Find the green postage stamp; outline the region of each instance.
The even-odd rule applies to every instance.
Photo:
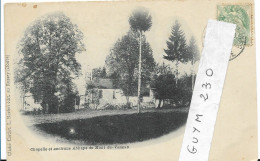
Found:
[[[252,26],[251,28],[252,19],[251,21],[252,15],[252,5],[250,4],[237,4],[233,5],[227,4],[222,4],[217,6],[217,18],[219,21],[223,21],[236,24],[236,32],[234,41],[233,45],[235,46],[239,46],[243,45],[247,46],[252,45]]]

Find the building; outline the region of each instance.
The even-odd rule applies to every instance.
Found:
[[[22,99],[22,105],[23,103],[22,110],[25,111],[35,111],[42,110],[41,101],[33,98],[32,94],[30,93],[25,93]]]
[[[125,105],[127,104],[127,98],[124,94],[124,93],[121,89],[117,88],[113,85],[113,80],[111,79],[97,79],[94,81],[87,81],[87,85],[88,84],[90,88],[86,90],[86,104],[87,102],[89,108],[94,109],[104,109],[110,105],[116,106],[116,107],[120,108]],[[142,100],[142,106],[146,108],[151,108],[155,107],[155,99],[153,93],[153,92],[150,88],[146,88],[145,90],[148,95],[143,97]],[[135,108],[137,106],[138,98],[137,96],[129,96],[129,100],[131,107]]]

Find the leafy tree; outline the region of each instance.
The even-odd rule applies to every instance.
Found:
[[[195,38],[192,36],[189,43],[187,50],[187,51],[191,58],[191,63],[193,68],[192,79],[192,89],[193,91],[195,81],[194,77],[195,77],[194,69],[194,65],[200,58],[199,50],[197,45],[196,44]]]
[[[99,90],[95,83],[93,82],[95,81],[89,81],[91,82],[87,82],[86,87],[86,93],[85,93],[87,97],[88,106],[86,107],[89,107],[91,103],[92,104],[94,105],[94,109],[97,109],[97,107],[100,103],[100,98],[101,100],[103,93],[102,95],[102,90]]]
[[[151,85],[152,88],[154,92],[155,96],[155,98],[159,100],[159,103],[157,108],[160,108],[161,106],[161,102],[165,99],[171,99],[173,96],[174,91],[176,91],[176,85],[175,76],[172,74],[161,74],[163,75],[156,76],[154,80]]]
[[[137,31],[139,34],[139,68],[138,85],[138,114],[140,111],[140,101],[141,83],[141,75],[142,71],[141,66],[142,60],[142,39],[143,33],[147,31],[151,28],[152,24],[152,18],[149,12],[144,8],[137,8],[132,14],[129,19],[129,23],[133,31]]]
[[[168,41],[166,42],[167,44],[167,49],[164,49],[166,55],[162,56],[164,57],[164,59],[171,61],[175,61],[176,65],[175,73],[176,77],[176,85],[178,84],[179,74],[179,62],[184,63],[188,62],[191,58],[189,54],[187,54],[187,48],[186,39],[184,33],[181,29],[181,26],[178,21],[175,21],[175,23],[172,28],[171,34]]]
[[[129,104],[129,96],[136,95],[137,91],[137,81],[139,74],[137,61],[138,62],[139,57],[138,44],[138,34],[130,30],[129,32],[115,43],[113,48],[111,49],[111,53],[107,56],[106,61],[106,66],[108,70],[109,77],[114,79],[114,84],[118,87],[122,89],[127,98]],[[142,87],[144,87],[148,84],[151,79],[152,72],[154,71],[155,63],[152,53],[152,50],[148,42],[147,44],[145,37],[142,40],[142,67],[141,65],[142,71]]]
[[[83,38],[83,33],[79,31],[78,27],[71,22],[69,18],[62,13],[54,13],[41,17],[30,25],[26,30],[18,46],[19,48],[19,53],[23,56],[19,63],[19,68],[17,74],[16,82],[20,82],[25,86],[26,90],[32,93],[34,99],[41,99],[43,110],[48,113],[55,113],[59,112],[58,103],[58,97],[69,97],[71,93],[75,93],[74,85],[73,87],[72,79],[80,74],[80,66],[75,57],[75,53],[80,53],[85,50],[84,45],[82,42]]]
[[[163,64],[162,65],[158,63],[156,63],[154,72],[154,76],[157,76],[165,74],[174,74],[172,72],[172,68],[168,65],[166,65],[163,61]]]
[[[132,12],[132,13],[129,19],[129,22],[131,26],[131,29],[135,31],[141,32],[145,32],[149,30],[151,28],[152,24],[152,18],[150,14],[147,9],[140,7],[138,8]]]
[[[93,77],[92,75],[93,79],[96,78],[96,79],[103,78],[107,78],[106,68],[104,66],[103,68],[99,67],[100,68],[94,68],[92,72]]]
[[[191,100],[192,94],[192,89],[190,85],[192,82],[192,77],[191,75],[187,76],[189,75],[185,75],[180,78],[179,79],[179,87],[178,85],[177,90],[174,96],[175,104],[178,106],[189,106]]]
[[[157,108],[161,108],[161,102],[164,102],[165,99],[170,99],[173,105],[174,104],[176,106],[187,106],[190,102],[192,93],[190,85],[191,81],[191,77],[190,76],[186,76],[179,78],[179,86],[176,86],[176,78],[174,74],[161,74],[161,75],[154,77],[156,78],[152,81],[151,86],[154,92],[155,96],[155,98],[159,100],[159,103]]]

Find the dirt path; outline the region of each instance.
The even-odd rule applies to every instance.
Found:
[[[52,123],[66,120],[70,120],[85,119],[100,116],[109,115],[128,114],[132,114],[138,112],[134,109],[124,110],[96,110],[83,109],[70,113],[54,114],[34,115],[23,115],[26,125],[31,125],[45,123]],[[159,109],[161,110],[155,109],[143,109],[142,112],[169,112],[173,111],[180,112],[188,112],[188,108],[186,106],[185,108],[171,109]]]

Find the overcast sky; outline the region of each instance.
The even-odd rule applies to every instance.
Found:
[[[104,16],[107,13],[109,17],[107,19],[101,16],[92,17],[92,19],[86,19],[86,24],[91,23],[90,27],[86,26],[79,26],[80,30],[82,27],[85,38],[84,43],[85,41],[87,51],[76,56],[78,60],[81,64],[83,73],[93,68],[100,67],[104,66],[106,57],[116,41],[120,38],[127,33],[130,27],[128,20],[129,16],[134,9],[130,9],[123,12],[112,12],[108,10],[103,11]],[[152,26],[150,30],[145,33],[147,40],[150,44],[153,51],[153,56],[156,62],[162,63],[163,61],[170,64],[174,66],[174,63],[166,60],[162,58],[164,53],[164,49],[166,49],[166,42],[168,39],[171,32],[171,28],[177,19],[181,25],[181,29],[185,32],[187,43],[193,34],[188,24],[180,18],[170,15],[163,16],[160,10],[156,10],[151,12],[152,20]],[[180,68],[189,73],[190,65],[182,65],[181,63]],[[99,13],[92,13],[95,15],[99,15]]]
[[[95,11],[88,13],[93,16],[85,19],[84,20],[84,26],[82,26],[82,19],[75,22],[79,27],[82,31],[85,37],[84,41],[86,46],[86,51],[76,56],[78,60],[82,66],[82,70],[83,76],[74,82],[79,86],[79,91],[85,84],[84,78],[86,72],[90,72],[94,68],[99,67],[103,67],[105,63],[106,56],[110,53],[110,49],[112,48],[116,41],[124,35],[129,31],[130,27],[128,20],[130,15],[134,8],[126,10],[122,12],[119,10],[111,11],[111,9],[103,9],[101,13],[97,13],[100,11]],[[147,40],[150,44],[153,51],[153,56],[156,62],[160,63],[164,62],[170,65],[175,69],[175,64],[164,59],[163,60],[164,49],[166,49],[166,43],[171,33],[171,28],[174,24],[177,19],[181,25],[181,29],[184,31],[188,44],[190,38],[193,34],[187,23],[180,18],[174,16],[175,14],[172,15],[166,14],[164,16],[160,10],[151,11],[152,21],[152,26],[150,30],[145,33]],[[185,73],[190,74],[192,69],[190,63],[186,64],[180,64],[179,69],[180,75],[185,74]],[[108,17],[102,17],[106,15]],[[197,63],[195,66],[197,67]],[[73,23],[73,16],[72,21]]]

